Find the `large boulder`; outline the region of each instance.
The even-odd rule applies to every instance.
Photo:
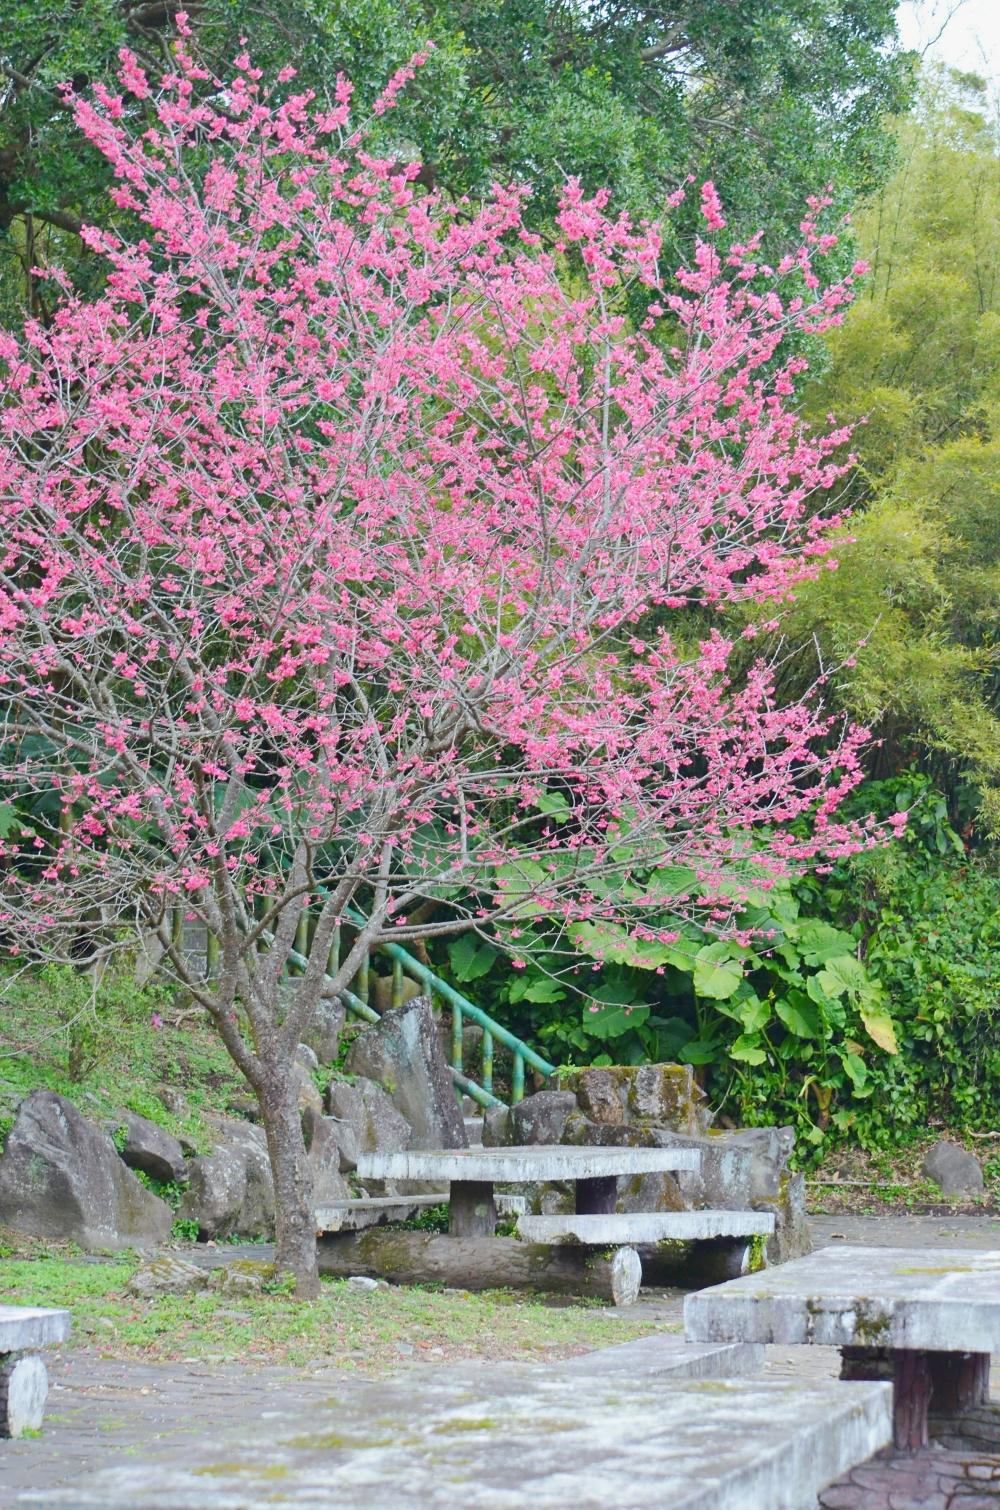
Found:
[[[113,1137],[120,1130],[124,1129],[125,1143],[118,1143],[122,1160],[131,1168],[142,1171],[160,1182],[185,1183],[187,1172],[182,1144],[162,1127],[129,1111],[122,1111],[108,1127]]]
[[[321,1115],[309,1119],[306,1131],[309,1159],[313,1181],[313,1194],[314,1206],[318,1209],[331,1206],[350,1196],[351,1192],[342,1172],[344,1165],[340,1135],[341,1124]]]
[[[347,1010],[340,1001],[323,999],[319,1002],[303,1035],[303,1041],[315,1054],[320,1065],[329,1065],[336,1059]]]
[[[467,1133],[449,1068],[442,1049],[430,998],[424,995],[385,1013],[379,1022],[355,1038],[344,1065],[347,1072],[381,1083],[411,1127],[411,1148],[451,1148],[468,1146]]]
[[[976,1195],[982,1193],[985,1184],[981,1166],[975,1156],[960,1146],[946,1140],[940,1140],[931,1149],[923,1161],[922,1173],[936,1184],[944,1195]]]
[[[199,1237],[204,1240],[233,1236],[252,1238],[270,1235],[274,1222],[274,1197],[270,1165],[264,1131],[250,1123],[222,1118],[214,1118],[218,1140],[211,1153],[188,1161],[189,1182],[177,1212],[179,1219],[197,1222]]]
[[[52,1092],[38,1090],[22,1100],[0,1161],[0,1223],[35,1236],[72,1240],[89,1249],[145,1248],[164,1242],[170,1236],[173,1217],[168,1205],[145,1188],[119,1157],[111,1138],[83,1117],[71,1102]]]
[[[351,1163],[351,1153],[398,1152],[410,1146],[413,1131],[408,1121],[399,1111],[387,1091],[370,1079],[358,1075],[353,1084],[345,1081],[331,1081],[327,1091],[327,1111],[329,1119],[338,1124],[345,1134],[342,1145],[345,1167],[354,1167],[356,1156]]]

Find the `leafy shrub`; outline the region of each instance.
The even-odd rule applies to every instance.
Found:
[[[921,776],[866,784],[852,800],[856,811],[911,813],[903,840],[817,875],[758,894],[737,922],[752,933],[751,944],[715,940],[685,924],[675,945],[634,939],[611,924],[582,924],[572,929],[572,951],[525,929],[525,967],[515,970],[492,944],[465,935],[448,946],[451,974],[476,1000],[557,1062],[597,1064],[673,1060],[694,1064],[719,1113],[746,1123],[792,1123],[806,1161],[834,1141],[850,1138],[868,1147],[892,1146],[936,1120],[950,1125],[995,1126],[1000,1112],[1000,884],[993,859],[970,857],[949,822],[945,804]],[[668,914],[649,919],[654,929],[672,926]]]

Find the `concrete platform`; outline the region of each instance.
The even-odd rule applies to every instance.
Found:
[[[515,1147],[480,1147],[446,1150],[410,1150],[388,1153],[367,1153],[358,1155],[357,1170],[360,1179],[438,1180],[474,1183],[531,1183],[537,1181],[581,1180],[674,1171],[697,1171],[700,1160],[698,1150],[678,1148],[651,1148],[597,1147],[540,1144]]]
[[[95,1510],[238,1510],[266,1503],[318,1507],[342,1504],[373,1510],[466,1506],[468,1510],[653,1510],[808,1510],[821,1488],[884,1445],[890,1433],[889,1387],[879,1384],[834,1384],[806,1389],[790,1382],[639,1379],[616,1372],[601,1376],[544,1366],[443,1369],[333,1392],[296,1421],[269,1419],[264,1427],[190,1444],[182,1456],[154,1464],[123,1463],[90,1474],[72,1487],[22,1491],[15,1503]]]
[[[594,1214],[563,1214],[519,1217],[517,1234],[530,1242],[573,1242],[601,1247],[614,1244],[650,1245],[665,1241],[691,1241],[773,1234],[775,1216],[771,1212],[692,1210],[691,1211]]]
[[[65,1341],[70,1334],[71,1318],[69,1310],[0,1305],[0,1354],[16,1352],[45,1346]]]
[[[556,1366],[560,1372],[599,1376],[623,1374],[635,1380],[651,1378],[694,1379],[729,1379],[751,1377],[759,1374],[764,1362],[764,1347],[752,1344],[699,1344],[687,1342],[679,1333],[661,1332],[561,1361]]]
[[[913,1249],[838,1246],[825,1248],[805,1258],[687,1296],[684,1309],[685,1333],[691,1341],[835,1345],[951,1353],[1000,1352],[1000,1251]]]

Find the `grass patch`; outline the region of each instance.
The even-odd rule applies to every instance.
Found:
[[[250,1094],[212,1028],[181,994],[159,983],[140,989],[128,975],[108,976],[94,993],[87,977],[62,966],[29,973],[0,971],[0,1148],[12,1123],[18,1101],[35,1089],[48,1089],[68,1098],[92,1122],[112,1121],[124,1109],[151,1120],[200,1151],[209,1151],[214,1141],[204,1113],[239,1114]]]
[[[656,1330],[655,1323],[626,1317],[585,1301],[549,1307],[542,1298],[504,1291],[473,1293],[412,1286],[361,1292],[348,1289],[344,1281],[325,1281],[318,1301],[300,1303],[282,1294],[226,1296],[207,1291],[140,1302],[127,1294],[125,1285],[137,1266],[136,1259],[92,1262],[59,1254],[42,1254],[30,1259],[8,1258],[3,1267],[5,1298],[13,1303],[68,1307],[74,1316],[70,1348],[92,1347],[106,1357],[140,1357],[145,1361],[199,1360],[299,1364],[321,1361],[341,1368],[374,1374],[412,1362],[440,1363],[460,1359],[552,1359],[638,1338]]]

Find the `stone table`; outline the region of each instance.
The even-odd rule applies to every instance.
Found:
[[[983,1403],[987,1399],[991,1351],[1000,1351],[1000,1251],[918,1250],[840,1246],[824,1249],[775,1269],[738,1279],[685,1298],[685,1334],[691,1341],[834,1345],[842,1348],[842,1378],[876,1378],[888,1374],[894,1382],[894,1440],[897,1447],[909,1451],[928,1445],[928,1409],[946,1416]]]
[[[495,1183],[512,1184],[574,1180],[577,1213],[609,1213],[615,1210],[618,1176],[697,1170],[700,1161],[697,1150],[672,1147],[663,1148],[599,1147],[536,1144],[523,1146],[487,1147],[360,1154],[356,1165],[360,1178],[446,1182],[451,1184],[449,1231],[455,1237],[491,1236],[498,1222],[493,1189]]]
[[[625,1370],[592,1371],[582,1364],[563,1374],[563,1365],[509,1366],[499,1364],[416,1370],[368,1384],[333,1381],[311,1392],[304,1412],[301,1392],[259,1413],[245,1391],[234,1395],[230,1423],[202,1422],[187,1440],[162,1446],[149,1426],[131,1449],[73,1479],[22,1490],[12,1503],[78,1510],[243,1510],[276,1502],[289,1507],[351,1506],[353,1510],[455,1510],[608,1510],[806,1510],[824,1486],[886,1444],[892,1426],[888,1385],[834,1382],[803,1389],[797,1382],[689,1377],[675,1384],[655,1367],[628,1361]],[[195,1416],[190,1386],[182,1405]]]

